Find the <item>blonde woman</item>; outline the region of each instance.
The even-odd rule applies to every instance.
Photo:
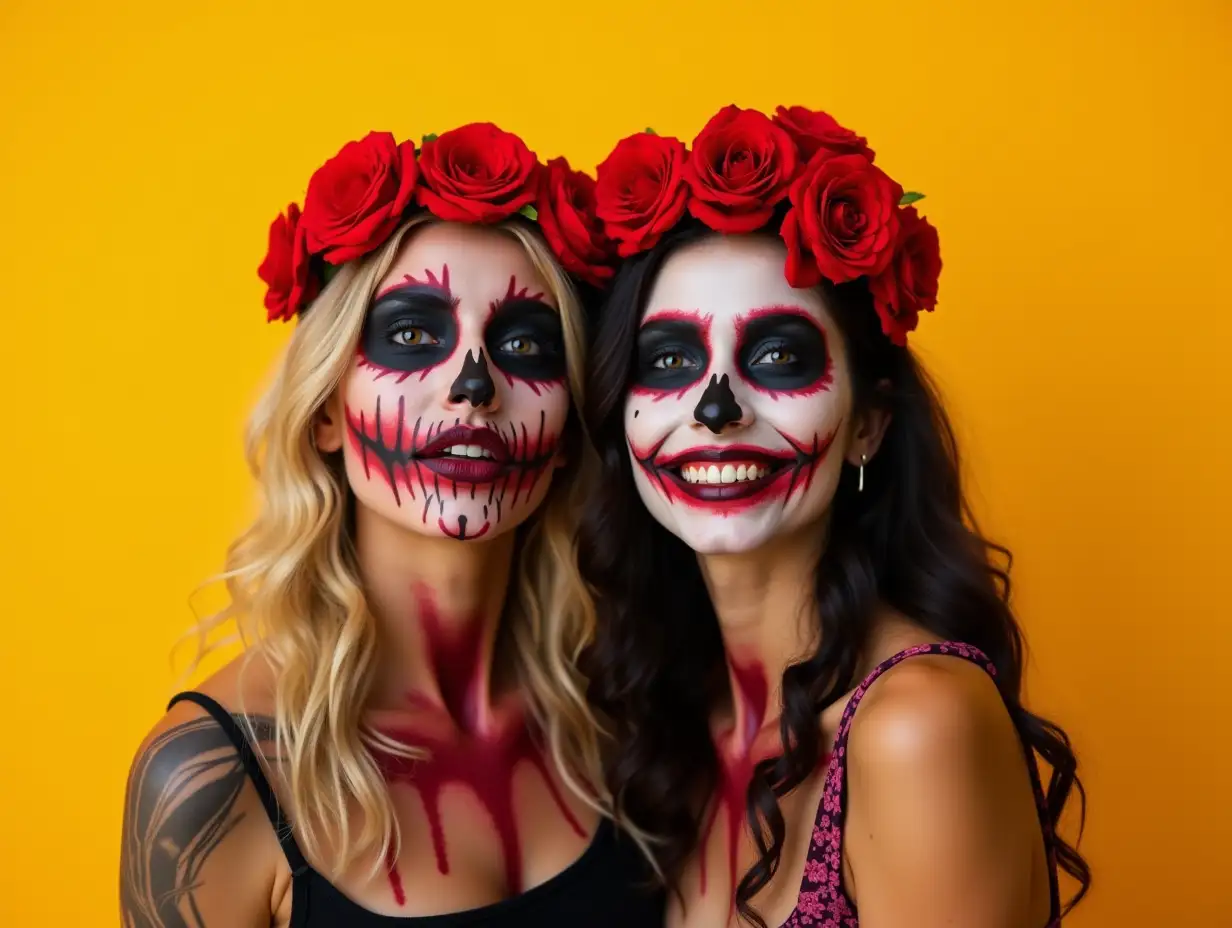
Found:
[[[560,159],[543,166],[517,137],[480,123],[425,139],[422,149],[381,132],[349,144],[311,178],[302,214],[294,204],[271,226],[270,251],[261,268],[269,317],[299,320],[276,376],[252,420],[247,450],[263,497],[257,520],[230,550],[227,575],[234,617],[250,643],[244,655],[190,693],[180,694],[140,748],[130,774],[124,828],[121,887],[123,924],[137,928],[229,928],[247,926],[659,926],[664,901],[647,889],[641,854],[603,816],[598,738],[573,661],[592,636],[593,610],[574,565],[573,509],[586,456],[577,420],[584,356],[581,310],[573,283],[602,284],[608,248],[592,215],[593,182]]]

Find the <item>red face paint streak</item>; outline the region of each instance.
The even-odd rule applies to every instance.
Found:
[[[695,311],[665,309],[655,311],[644,317],[641,324],[643,326],[653,322],[670,321],[689,323],[697,329],[708,358],[712,357],[711,334],[713,316]],[[709,366],[704,370],[699,371],[696,379],[681,388],[668,390],[634,384],[630,389],[630,395],[644,397],[656,403],[668,398],[681,399],[691,390],[703,383],[709,370]]]
[[[439,278],[431,269],[425,269],[423,280],[411,274],[404,274],[403,279],[379,292],[374,300],[401,289],[414,286],[434,288],[441,291],[450,304],[454,319],[455,330],[461,330],[457,312],[460,300],[452,292],[450,284],[450,272],[447,264],[444,264]],[[446,364],[456,355],[460,342],[459,338],[448,356],[437,363],[414,371],[404,371],[391,369],[375,362],[366,356],[361,349],[357,354],[357,362],[360,367],[375,372],[373,380],[377,381],[391,376],[396,384],[401,384],[414,374],[418,374],[419,382],[423,382],[429,374]]]
[[[447,300],[456,307],[459,301],[452,292],[450,284],[450,272],[447,264],[443,264],[439,278],[431,269],[425,269],[423,280],[409,273],[403,275],[403,279],[378,292],[376,299],[402,288],[413,286],[430,286],[443,292]]]
[[[387,480],[396,491],[399,482],[414,494],[413,477],[417,477],[421,490],[427,492],[424,471],[446,481],[446,487],[456,498],[459,486],[467,493],[475,486],[487,486],[503,478],[538,474],[550,463],[556,451],[557,437],[545,433],[546,413],[542,409],[537,431],[532,435],[524,422],[517,425],[510,423],[507,435],[497,425],[444,427],[444,423],[429,423],[421,442],[422,419],[418,419],[408,428],[405,418],[405,397],[399,397],[397,415],[381,415],[381,402],[378,396],[375,413],[370,419],[364,411],[356,413],[348,406],[346,411],[351,447],[363,461],[366,476],[370,476],[372,458],[378,459],[385,467]],[[458,445],[484,448],[488,456],[478,458],[446,456],[448,449]]]
[[[776,400],[783,396],[794,398],[808,397],[827,390],[833,385],[833,362],[829,350],[827,334],[813,315],[801,307],[793,305],[775,305],[755,309],[736,317],[735,322],[736,331],[734,367],[739,373],[742,381],[755,390]],[[750,323],[760,318],[773,315],[793,316],[803,320],[819,331],[826,353],[826,365],[823,373],[816,381],[802,388],[787,390],[777,390],[771,389],[748,378],[744,372],[738,357],[744,342],[744,333]]]
[[[399,397],[397,416],[381,416],[380,397],[377,397],[375,416],[370,418],[362,410],[357,414],[348,406],[345,410],[348,440],[353,452],[361,459],[366,479],[371,479],[372,464],[375,459],[381,477],[389,487],[397,505],[401,506],[401,487],[407,491],[411,499],[415,499],[414,482],[414,470],[418,465],[403,451],[407,432],[404,426],[405,397]]]
[[[466,524],[466,517],[461,515],[458,530],[452,532],[448,527],[443,518],[438,518],[438,528],[444,534],[457,540],[477,540],[488,532],[491,523],[485,521],[479,531],[470,531]]]
[[[537,380],[521,377],[516,377],[497,367],[496,369],[506,380],[511,388],[517,383],[522,383],[528,386],[538,398],[544,392],[550,392],[559,387],[567,387],[567,377],[548,380]]]
[[[489,305],[489,320],[502,307],[512,302],[521,300],[534,301],[543,301],[544,293],[540,292],[530,293],[528,287],[519,288],[515,275],[511,275],[510,282],[506,293],[503,297],[491,301]],[[538,380],[514,376],[497,367],[499,371],[505,378],[511,388],[518,382],[527,384],[536,396],[540,396],[542,391],[550,391],[554,388],[567,385],[566,377],[547,380]]]
[[[401,384],[415,372],[407,371],[398,371],[381,365],[370,360],[361,348],[357,353],[356,363],[360,368],[372,371],[376,375],[371,379],[376,382],[388,377],[394,378],[394,384]]]
[[[412,371],[403,371],[389,368],[371,360],[361,350],[357,353],[356,362],[359,367],[374,372],[373,383],[388,377],[392,377],[395,384],[401,384],[414,375],[418,375],[419,382],[423,382],[429,374],[447,364],[457,353],[458,348],[456,344],[448,356],[439,362],[424,368]]]
[[[639,451],[630,441],[629,446],[637,464],[670,503],[679,502],[689,507],[724,516],[737,514],[757,506],[778,501],[785,507],[796,492],[807,492],[818,467],[825,458],[837,433],[837,429],[823,439],[815,434],[808,445],[803,445],[780,431],[790,450],[773,450],[746,445],[714,446],[691,449],[668,457],[659,454],[666,437],[649,451]],[[689,483],[678,470],[690,463],[705,467],[752,466],[769,471],[766,476],[731,484]]]
[[[430,663],[441,693],[439,702],[424,692],[409,692],[407,699],[412,708],[443,711],[445,718],[382,730],[386,735],[402,743],[427,749],[428,760],[412,760],[381,754],[377,759],[388,782],[408,785],[418,791],[428,822],[439,873],[449,874],[448,848],[439,799],[445,786],[460,785],[471,792],[487,812],[503,855],[507,890],[511,895],[522,890],[522,865],[513,799],[513,775],[524,761],[539,771],[559,812],[580,839],[587,833],[571,812],[549,772],[546,759],[523,711],[513,705],[494,712],[491,720],[484,719],[482,701],[488,667],[483,650],[483,620],[481,615],[441,617],[431,590],[419,585],[415,592]],[[405,903],[405,895],[394,861],[389,866],[390,887],[399,906]]]
[[[503,297],[492,300],[489,305],[489,318],[493,315],[503,306],[516,300],[541,301],[545,298],[543,292],[530,293],[528,287],[518,288],[518,283],[515,275],[511,275],[507,291]]]
[[[405,906],[406,898],[404,887],[400,875],[397,870],[397,859],[392,848],[386,858],[386,867],[395,902],[399,906]]]
[[[492,422],[480,427],[454,425],[446,429],[444,422],[424,425],[420,417],[408,427],[405,421],[405,398],[400,397],[396,417],[382,416],[379,396],[373,417],[346,407],[348,444],[363,465],[365,479],[371,480],[374,467],[390,488],[396,504],[401,508],[403,492],[416,500],[416,484],[423,503],[420,522],[426,526],[434,505],[441,532],[460,540],[477,539],[503,520],[505,497],[512,483],[514,495],[510,510],[524,494],[528,501],[544,474],[549,473],[555,457],[559,438],[546,432],[546,412],[541,409],[538,427],[532,432],[525,423],[508,425],[508,433]],[[485,487],[489,496],[484,505],[484,522],[477,530],[467,524],[468,515],[458,514],[452,527],[444,521],[446,492],[456,501],[460,492],[475,500]],[[487,448],[491,457],[470,458],[449,454],[447,450],[458,445]],[[490,520],[488,507],[495,507],[495,520]]]

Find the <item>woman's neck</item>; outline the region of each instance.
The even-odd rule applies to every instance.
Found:
[[[699,561],[718,620],[725,650],[732,696],[731,741],[726,747],[738,753],[750,753],[760,734],[774,728],[773,744],[777,746],[777,721],[781,713],[780,681],[787,666],[807,656],[816,647],[817,627],[813,578],[821,550],[821,532],[813,525],[808,531],[783,536],[754,551],[739,554],[699,555]]]
[[[515,532],[503,533],[490,541],[466,542],[415,534],[369,510],[356,512],[356,549],[368,606],[377,621],[379,638],[373,706],[389,709],[443,705],[459,728],[475,733],[491,722],[490,686],[496,637],[504,608],[515,543]]]

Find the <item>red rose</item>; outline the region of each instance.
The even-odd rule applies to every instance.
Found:
[[[474,123],[452,130],[424,143],[419,161],[424,184],[418,191],[418,202],[441,220],[472,223],[494,223],[506,219],[534,201],[537,191],[538,160],[520,138],[489,123]]]
[[[741,109],[733,105],[724,108],[711,119],[694,140],[684,174],[692,193],[688,208],[693,215],[714,230],[725,233],[741,233],[755,231],[770,222],[776,204],[786,197],[797,168],[796,147],[789,135],[759,111]]]
[[[264,300],[268,321],[279,319],[287,321],[295,317],[298,311],[312,301],[319,292],[319,283],[309,272],[309,259],[298,207],[294,202],[288,206],[285,216],[280,214],[270,226],[267,254],[258,269],[258,276],[268,285]]]
[[[398,145],[391,133],[371,132],[364,139],[347,143],[340,152],[316,171],[310,180],[305,199],[303,226],[309,251],[313,254],[321,253],[328,262],[337,265],[369,253],[383,243],[397,226],[412,197],[418,176],[414,144],[408,141]]]
[[[647,133],[639,133],[621,140],[597,170],[596,212],[605,223],[607,234],[619,243],[618,251],[623,258],[653,247],[663,235],[677,223],[685,211],[688,189],[683,176],[688,154],[684,144],[674,138]]]
[[[595,212],[595,180],[582,172],[572,170],[565,158],[557,158],[548,162],[541,175],[540,192],[536,203],[539,225],[550,246],[566,270],[593,285],[600,286],[614,275],[614,248]]]
[[[882,273],[870,280],[869,285],[884,333],[896,344],[905,345],[907,333],[915,329],[920,311],[930,311],[936,306],[939,277],[942,267],[937,230],[910,205],[900,210],[900,233],[892,261]]]
[[[898,206],[903,189],[862,155],[832,155],[824,150],[816,154],[790,188],[791,206],[780,231],[788,249],[786,276],[793,287],[817,286],[822,276],[836,284],[881,273],[892,258],[898,231]]]
[[[834,154],[861,154],[873,162],[875,154],[868,146],[865,138],[842,126],[829,114],[799,106],[787,107],[779,106],[773,121],[790,135],[798,146],[802,160],[807,161],[818,151],[824,149]]]

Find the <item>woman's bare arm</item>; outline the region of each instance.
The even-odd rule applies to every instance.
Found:
[[[130,771],[124,811],[120,885],[122,924],[127,928],[269,928],[275,864],[280,854],[273,830],[233,746],[217,723],[195,705],[177,705],[151,732],[138,751]],[[270,720],[258,717],[251,720],[258,733],[271,728]]]

